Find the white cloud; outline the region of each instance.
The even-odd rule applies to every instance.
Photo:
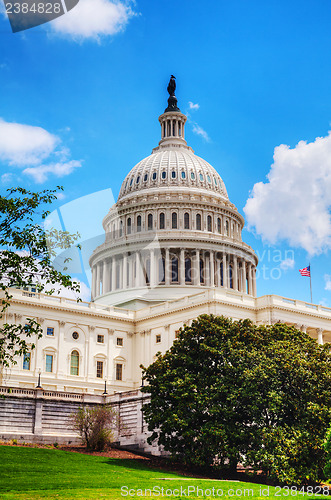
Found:
[[[293,149],[286,145],[280,145],[274,149],[274,162],[267,177],[268,181],[264,183],[260,182],[254,185],[251,195],[244,208],[250,231],[254,228],[257,234],[261,236],[263,240],[273,244],[285,240],[295,247],[301,247],[312,255],[317,254],[331,248],[331,222],[330,218],[331,196],[331,134],[325,137],[318,137],[311,144],[301,140]]]
[[[285,271],[287,271],[289,269],[293,269],[295,264],[295,263],[294,259],[289,258],[285,258],[280,264],[280,268]]]
[[[0,118],[0,160],[6,161],[11,165],[15,165],[19,166],[26,165],[33,165],[38,163],[49,156],[59,142],[59,138],[40,127],[32,126],[23,124],[7,122]]]
[[[63,177],[68,175],[72,173],[75,168],[81,167],[81,162],[79,161],[74,160],[64,163],[58,163],[46,165],[42,165],[37,167],[30,167],[23,170],[23,174],[25,174],[33,178],[36,183],[40,184],[46,181],[50,173],[51,174],[57,177]]]
[[[23,124],[7,122],[0,118],[0,161],[6,163],[11,166],[23,168],[23,174],[31,177],[37,183],[42,183],[46,181],[51,174],[57,177],[62,177],[71,174],[76,168],[81,167],[81,161],[74,160],[70,160],[70,150],[61,144],[61,139],[57,136],[40,127]],[[1,178],[2,184],[12,182],[13,178],[13,173],[4,173]]]
[[[189,108],[190,110],[194,110],[194,111],[199,109],[200,107],[200,105],[198,103],[194,104],[193,102],[189,101]]]
[[[3,173],[5,174],[1,175],[1,183],[3,184],[7,184],[12,183],[15,177],[12,173]]]
[[[51,26],[54,32],[67,36],[79,41],[86,39],[93,39],[98,40],[103,36],[110,36],[124,30],[129,21],[136,13],[132,10],[131,6],[133,2],[129,0],[125,1],[107,0],[81,0],[70,12],[52,21]]]
[[[210,139],[207,132],[201,127],[196,123],[194,123],[193,126],[193,132],[197,135],[201,136],[205,141],[210,142]]]
[[[326,274],[324,275],[325,285],[325,290],[331,291],[331,275]]]

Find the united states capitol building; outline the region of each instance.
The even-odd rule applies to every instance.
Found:
[[[187,118],[178,108],[175,93],[175,80],[171,78],[168,89],[169,93],[168,107],[159,117],[161,140],[149,156],[137,163],[124,179],[117,201],[103,219],[105,242],[96,248],[90,258],[92,274],[91,303],[78,303],[72,300],[19,290],[13,292],[12,304],[7,313],[6,322],[23,324],[26,318],[37,318],[43,329],[43,336],[27,356],[18,359],[17,364],[2,373],[2,386],[32,389],[36,387],[39,373],[43,390],[102,395],[106,381],[108,394],[136,389],[141,385],[141,364],[146,366],[153,362],[158,351],[165,352],[172,345],[181,327],[204,313],[229,316],[235,320],[248,318],[257,324],[272,324],[280,321],[297,327],[321,343],[331,340],[331,308],[274,295],[257,297],[256,282],[257,257],[252,248],[242,241],[243,218],[229,198],[222,177],[208,162],[196,155],[185,139],[185,125]]]

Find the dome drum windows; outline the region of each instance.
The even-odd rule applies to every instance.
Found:
[[[212,218],[209,214],[207,217],[207,230],[208,232],[212,232]]]
[[[189,213],[186,212],[184,215],[184,229],[188,230],[189,228],[190,230],[190,218]]]
[[[148,224],[147,223],[148,227],[148,230],[153,230],[153,216],[152,214],[148,214],[147,220]]]
[[[181,177],[182,179],[186,179],[186,172],[184,171],[181,172]]]
[[[172,214],[172,229],[177,229],[178,225],[178,219],[177,214],[178,213],[174,212]]]
[[[196,230],[201,230],[201,214],[197,213],[199,214],[196,214]]]
[[[171,174],[172,179],[176,179],[177,173],[176,175],[176,171],[173,170]]]
[[[154,171],[152,175],[152,179],[154,182],[157,178],[157,172]]]
[[[141,215],[138,215],[137,218],[137,232],[141,232],[141,226],[142,228],[141,222],[142,218],[141,220]]]
[[[127,220],[127,234],[130,235],[131,233],[131,220],[130,216]]]
[[[165,215],[162,211],[159,216],[159,228],[161,229],[165,229]]]

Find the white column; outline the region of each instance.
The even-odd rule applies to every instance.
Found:
[[[322,328],[318,328],[320,329],[317,329],[318,340],[318,344],[322,345],[324,344],[323,333],[324,330]]]
[[[179,284],[181,285],[185,285],[185,251],[186,250],[182,249],[180,251],[179,271]]]
[[[102,282],[102,294],[108,293],[107,292],[107,262],[108,261],[104,260],[103,265]]]
[[[193,285],[198,286],[200,285],[200,251],[201,250],[197,249],[195,251],[194,259],[192,259],[193,269]]]
[[[170,285],[170,257],[169,253],[170,253],[168,248],[166,248],[165,251],[165,285]]]
[[[236,256],[233,256],[233,288],[234,290],[238,290],[238,277],[237,264],[238,266],[237,258]]]
[[[215,265],[216,269],[215,277],[216,275],[215,285],[216,287],[220,287],[220,262],[218,258],[217,259],[217,254],[215,254]]]
[[[248,262],[248,294],[251,295],[253,294],[252,283],[252,267],[251,263]]]
[[[116,287],[116,260],[114,255],[112,258],[112,292],[115,291]]]
[[[155,270],[155,258],[154,249],[151,249],[150,252],[150,286],[155,286],[156,281]]]
[[[210,251],[210,286],[213,287],[215,286],[215,277],[214,260],[214,251]]]
[[[100,294],[100,287],[101,269],[101,264],[99,263],[97,263],[96,281],[96,296],[99,296]]]
[[[228,288],[228,276],[227,261],[227,257],[225,252],[223,252],[223,256],[222,260],[223,264],[223,286],[224,288]]]
[[[123,268],[122,272],[123,278],[122,288],[125,289],[127,288],[127,253],[124,253],[123,256],[122,262]]]
[[[92,275],[91,292],[91,300],[93,300],[95,298],[96,294],[96,268],[97,267],[93,266],[92,271]]]

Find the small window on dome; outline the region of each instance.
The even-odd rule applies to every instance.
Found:
[[[181,174],[182,179],[185,179],[186,177],[186,175],[185,171],[182,171]]]
[[[203,176],[204,175],[200,173],[199,175],[200,181],[203,181],[204,180]]]
[[[136,180],[136,183],[139,183],[140,179],[140,176],[138,176]]]
[[[211,179],[209,175],[207,175],[207,179],[209,183],[211,183]]]
[[[222,191],[222,185],[220,180],[219,182],[219,186]]]
[[[148,179],[148,174],[145,174],[144,177],[144,181],[145,183]]]
[[[127,180],[125,185],[125,189],[126,189],[128,184],[128,180]]]
[[[172,171],[172,174],[171,175],[174,180],[176,177],[176,171]]]
[[[130,181],[130,186],[132,186],[133,181],[133,177]]]
[[[193,172],[191,172],[191,179],[194,180],[195,178],[195,173]]]
[[[217,188],[217,181],[215,177],[214,178],[214,183]]]
[[[162,171],[162,179],[166,179],[167,172],[166,171]]]
[[[157,173],[155,172],[153,172],[152,177],[153,180],[156,180],[157,177]]]

